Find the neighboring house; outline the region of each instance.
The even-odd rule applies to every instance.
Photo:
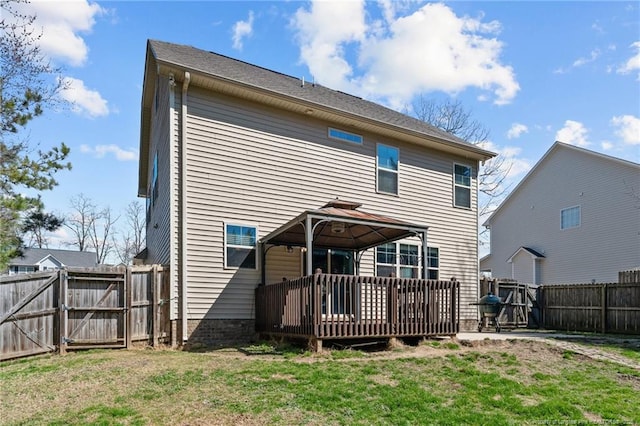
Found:
[[[556,142],[483,225],[490,229],[491,246],[489,255],[481,259],[481,271],[490,272],[494,278],[512,278],[524,283],[545,284],[602,282],[617,282],[618,272],[640,267],[640,165],[560,142]]]
[[[77,251],[53,249],[28,248],[23,250],[23,256],[12,259],[8,268],[8,274],[11,275],[23,273],[28,273],[52,270],[68,267],[96,267],[96,254],[92,252]]]
[[[463,324],[476,325],[476,307],[468,305],[478,298],[477,177],[479,163],[495,155],[410,117],[368,101],[312,83],[217,54],[177,44],[148,41],[143,89],[138,195],[147,198],[147,245],[144,262],[171,266],[171,318],[178,341],[216,340],[253,334],[256,314],[256,286],[312,274],[317,269],[330,273],[458,279],[461,284],[460,314]],[[353,236],[357,230],[368,234]]]

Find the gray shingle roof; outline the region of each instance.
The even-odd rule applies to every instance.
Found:
[[[50,255],[66,266],[71,267],[96,267],[96,254],[92,252],[52,249],[28,248],[23,251],[23,256],[14,259],[13,258],[9,265],[22,266],[30,266],[35,265],[45,258]]]
[[[457,137],[417,119],[370,101],[316,84],[306,84],[302,86],[300,79],[225,56],[188,46],[153,40],[149,40],[149,45],[157,61],[194,71],[251,86],[322,106],[395,126],[399,128],[433,137],[484,155],[489,158],[495,155]]]

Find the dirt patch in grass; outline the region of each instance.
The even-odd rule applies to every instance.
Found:
[[[169,349],[147,350],[72,352],[65,356],[45,356],[21,361],[0,363],[0,424],[193,424],[251,425],[260,424],[414,424],[427,417],[435,423],[472,423],[480,414],[487,415],[487,422],[525,424],[529,419],[597,422],[613,420],[640,424],[640,371],[602,361],[541,341],[510,340],[448,341],[422,341],[419,345],[394,345],[393,350],[347,352],[327,351],[317,354],[272,351],[266,346],[255,346],[250,352],[231,349],[190,352]],[[606,394],[619,395],[619,400],[593,401],[592,395],[600,395],[599,388]]]

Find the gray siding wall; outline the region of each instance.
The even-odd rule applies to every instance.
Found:
[[[363,145],[329,139],[327,135],[327,122],[271,109],[232,98],[189,88],[187,131],[187,158],[188,319],[251,319],[254,315],[254,290],[261,279],[260,270],[224,269],[224,222],[257,226],[260,238],[307,209],[318,208],[335,197],[363,203],[362,210],[430,226],[428,245],[440,247],[440,275],[444,280],[454,276],[462,281],[461,318],[476,318],[476,309],[468,304],[477,300],[477,262],[476,163],[431,150],[365,133]],[[376,143],[392,145],[400,148],[399,197],[376,193]],[[472,166],[474,173],[472,188],[472,210],[452,207],[452,171],[454,161]],[[300,254],[273,249],[269,253],[268,279],[278,281],[284,276],[291,277],[300,270]],[[374,274],[372,251],[363,257],[361,274]]]
[[[512,260],[512,264],[510,265],[512,269],[512,278],[522,283],[534,283],[534,261],[530,254],[520,251]]]
[[[640,188],[640,168],[561,146],[555,152],[548,156],[510,198],[491,220],[491,255],[488,262],[483,262],[482,269],[490,268],[494,277],[511,277],[511,265],[506,262],[520,246],[530,247],[546,256],[540,262],[540,283],[571,283],[590,282],[594,279],[599,282],[617,282],[617,272],[640,266],[640,210],[630,188]],[[573,206],[581,206],[581,226],[577,228],[560,230],[560,210]]]

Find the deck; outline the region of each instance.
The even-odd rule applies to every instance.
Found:
[[[321,344],[322,340],[367,338],[422,337],[441,335],[455,335],[459,330],[459,282],[420,279],[324,274],[312,275],[258,287],[256,291],[256,330],[262,334],[310,339]]]

